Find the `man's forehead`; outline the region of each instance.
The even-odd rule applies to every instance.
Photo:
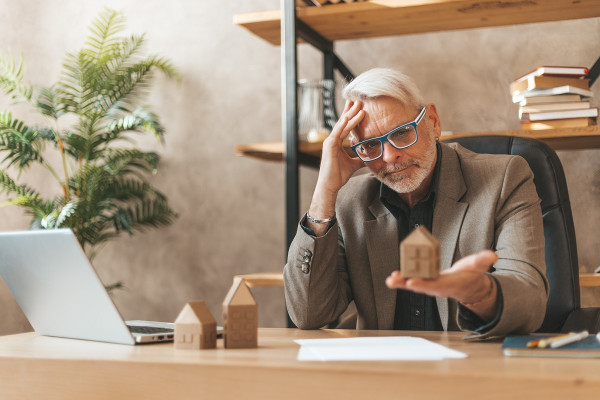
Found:
[[[382,97],[364,101],[364,106],[365,116],[357,127],[356,132],[360,139],[380,136],[401,125],[411,122],[414,118],[415,110],[410,106],[404,104],[398,100]]]

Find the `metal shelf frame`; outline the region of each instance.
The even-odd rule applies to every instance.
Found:
[[[298,132],[298,103],[297,88],[298,76],[297,41],[299,37],[323,53],[323,78],[334,80],[334,71],[337,70],[348,81],[355,77],[334,52],[333,43],[322,36],[297,18],[295,0],[281,0],[282,20],[281,19],[282,107],[283,140],[285,145],[284,163],[285,173],[285,220],[286,242],[285,254],[286,255],[295,235],[300,214],[299,207],[299,155]],[[287,327],[295,327],[289,316],[286,311]]]
[[[298,106],[297,87],[298,77],[297,42],[299,37],[323,53],[323,78],[333,80],[335,69],[348,81],[355,77],[349,69],[335,53],[332,41],[328,40],[297,18],[295,0],[281,0],[282,17],[281,24],[282,102],[282,129],[285,148],[284,162],[285,166],[285,206],[286,254],[295,235],[300,214],[299,205],[299,159],[298,128]],[[316,160],[312,160],[314,165]]]

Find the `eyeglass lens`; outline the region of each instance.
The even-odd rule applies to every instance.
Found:
[[[396,148],[400,149],[408,147],[415,143],[417,139],[417,133],[412,125],[409,125],[393,132],[387,136],[387,140]],[[370,161],[379,158],[383,152],[383,143],[379,138],[374,140],[365,142],[356,148],[356,152],[363,161]]]

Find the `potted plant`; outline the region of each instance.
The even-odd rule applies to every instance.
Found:
[[[122,234],[171,224],[176,215],[169,205],[166,196],[150,184],[148,176],[156,173],[160,157],[154,152],[141,150],[132,144],[133,134],[151,133],[161,142],[165,133],[157,115],[139,104],[148,90],[155,69],[170,78],[179,79],[178,73],[169,60],[155,55],[145,56],[141,52],[145,35],[122,36],[125,20],[122,14],[105,8],[89,27],[90,33],[82,49],[66,55],[58,82],[48,87],[37,87],[24,83],[24,64],[23,57],[17,62],[10,53],[0,53],[0,89],[16,103],[26,102],[45,117],[47,126],[33,126],[13,117],[9,111],[0,112],[0,189],[7,199],[0,206],[17,205],[32,217],[31,227],[36,229],[71,228],[91,261],[102,245]],[[32,187],[13,178],[14,174],[18,177],[33,164],[40,164],[60,186],[60,195],[53,198],[45,198]],[[60,158],[58,165],[52,165],[47,155],[50,150],[58,151]]]

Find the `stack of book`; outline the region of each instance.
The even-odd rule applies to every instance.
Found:
[[[590,106],[590,99],[593,95],[589,88],[589,80],[585,78],[589,70],[584,67],[572,67],[542,66],[522,76],[511,83],[510,90],[514,104],[519,102],[519,119],[524,130],[534,130],[590,126],[595,125],[598,114],[598,108]]]

